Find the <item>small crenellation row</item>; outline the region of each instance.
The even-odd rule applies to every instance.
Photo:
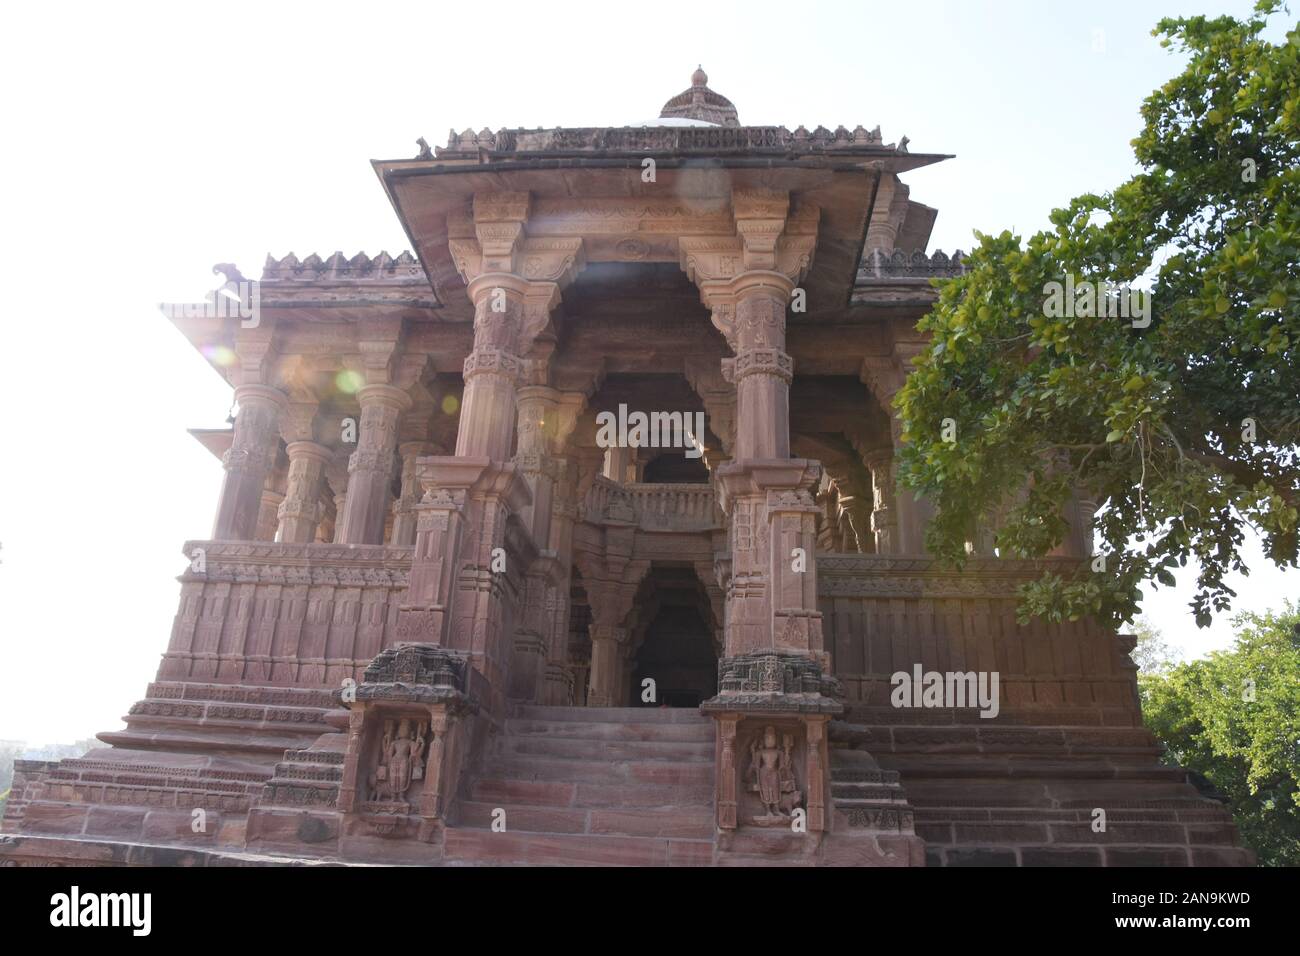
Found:
[[[261,277],[261,282],[337,280],[341,281],[414,280],[425,281],[425,273],[419,261],[407,250],[394,257],[383,251],[373,258],[361,252],[349,258],[339,251],[325,259],[314,253],[300,261],[292,252],[279,260],[268,253]]]
[[[886,250],[877,248],[869,251],[863,258],[858,271],[859,283],[882,280],[920,278],[952,278],[966,273],[965,253],[959,249],[950,257],[940,250],[928,255],[923,251]]]
[[[834,130],[819,125],[811,131],[802,125],[792,131],[785,127],[763,126],[648,126],[535,129],[511,129],[450,132],[447,147],[438,154],[485,150],[497,152],[549,152],[571,150],[621,150],[700,151],[721,149],[772,150],[801,149],[811,150],[874,147],[880,150],[907,153],[907,137],[896,143],[884,144],[879,125],[870,131],[860,125],[851,130],[841,125]],[[430,157],[422,153],[417,159]]]

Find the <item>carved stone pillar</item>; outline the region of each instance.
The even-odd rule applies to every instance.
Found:
[[[622,685],[624,643],[627,637],[625,628],[603,624],[598,625],[593,622],[591,629],[591,644],[590,684],[586,704],[591,707],[621,707],[625,689]]]
[[[287,397],[278,390],[265,385],[249,384],[236,387],[234,396],[239,408],[235,423],[233,445],[223,458],[225,473],[212,537],[216,540],[253,540],[255,535],[267,480],[274,466],[279,444],[279,419],[287,404]]]
[[[634,466],[635,456],[635,449],[628,447],[612,446],[606,450],[606,460],[604,476],[623,485],[629,481],[629,471]]]
[[[328,491],[332,494],[334,513],[332,533],[330,540],[333,543],[341,543],[341,534],[346,505],[348,488],[350,476],[347,458],[336,454],[326,466],[325,473]]]
[[[396,446],[398,418],[411,404],[411,400],[404,390],[389,385],[373,384],[362,387],[357,394],[362,408],[357,450],[350,456],[348,492],[339,535],[340,544],[382,544]]]
[[[416,474],[416,463],[418,458],[435,454],[440,450],[433,443],[421,441],[402,442],[397,448],[402,463],[400,496],[394,504],[394,518],[392,527],[391,544],[398,546],[410,546],[415,543],[417,526],[416,506],[422,494]]]
[[[572,432],[587,397],[582,393],[564,393],[540,382],[546,381],[549,351],[539,346],[533,351],[542,355],[527,362],[531,383],[519,389],[518,439],[515,463],[532,494],[532,501],[519,516],[538,550],[538,556],[527,572],[525,607],[517,622],[514,639],[514,659],[510,681],[512,698],[543,703],[563,692],[566,703],[569,684],[567,668],[568,595],[571,572],[572,503],[564,500],[572,495],[572,480],[565,461],[558,456]]]
[[[807,813],[809,833],[824,827],[824,768],[807,760],[809,748],[824,747],[813,726],[840,710],[823,640],[816,574],[817,489],[822,485],[822,468],[818,462],[790,458],[789,391],[794,365],[786,350],[785,312],[815,250],[818,209],[806,206],[791,212],[789,195],[778,190],[733,190],[732,202],[738,237],[734,244],[716,240],[680,240],[685,268],[698,285],[715,323],[736,355],[723,361],[723,375],[736,386],[735,459],[715,472],[723,509],[729,514],[729,566],[718,578],[726,582],[725,638],[717,694],[700,707],[719,722],[716,758],[718,826],[727,832],[740,826],[789,827]],[[815,821],[807,797],[822,799]],[[816,787],[810,785],[809,772],[820,775]]]
[[[793,377],[793,361],[785,350],[785,313],[795,284],[784,275],[766,272],[754,272],[741,275],[733,284],[736,355],[723,369],[737,389],[737,432],[734,457],[740,461],[755,459],[781,459],[789,457],[789,387]]]
[[[573,560],[573,532],[577,517],[576,494],[578,479],[578,464],[573,458],[564,458],[557,482],[550,529],[550,551],[554,555],[553,564],[557,574],[549,581],[544,610],[548,623],[546,662],[539,702],[548,705],[572,705],[575,688],[568,652],[569,631],[571,615],[570,600]]]
[[[895,343],[889,356],[869,356],[864,360],[861,376],[882,408],[891,416],[892,459],[896,460],[898,450],[901,446],[902,424],[893,405],[894,397],[902,386],[911,369],[911,358],[923,347],[914,343]],[[889,523],[890,550],[884,553],[924,555],[926,551],[924,542],[925,532],[934,512],[932,503],[899,483],[895,465],[889,479],[894,492],[891,504],[892,519]],[[873,486],[876,484],[873,470]]]
[[[465,652],[482,681],[489,711],[500,715],[507,695],[511,634],[526,587],[523,577],[540,550],[528,535],[510,534],[510,515],[525,515],[533,494],[511,457],[518,420],[517,390],[526,356],[560,301],[560,288],[581,265],[582,240],[529,240],[525,232],[531,198],[525,193],[485,194],[475,195],[471,214],[449,217],[449,249],[464,280],[475,318],[473,347],[464,364],[464,389],[454,456],[421,457],[416,468],[423,490],[408,600],[399,610],[398,633],[405,640],[432,642]]]
[[[736,738],[740,715],[733,713],[717,714],[717,743],[718,755],[717,764],[719,771],[716,799],[717,825],[720,829],[733,830],[737,827],[738,804],[737,799],[738,765],[736,749]]]
[[[1093,549],[1093,530],[1096,508],[1095,502],[1083,498],[1079,491],[1075,488],[1066,502],[1064,516],[1069,528],[1063,541],[1050,554],[1054,556],[1082,559],[1091,557]]]
[[[261,541],[275,541],[278,523],[278,510],[285,498],[285,492],[274,486],[279,484],[274,475],[262,495],[255,539]]]
[[[897,517],[895,503],[896,498],[892,448],[884,447],[869,451],[863,458],[864,465],[870,471],[872,486],[872,508],[870,518],[870,530],[873,535],[876,553],[884,555],[898,553]]]
[[[331,449],[311,441],[295,441],[287,445],[289,464],[286,497],[279,507],[277,516],[279,524],[278,539],[286,543],[308,543],[315,540],[321,516],[320,501],[325,480],[325,469],[332,457]]]

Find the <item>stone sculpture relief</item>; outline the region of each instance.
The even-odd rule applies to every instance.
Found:
[[[390,720],[385,722],[385,731],[376,767],[371,779],[372,800],[376,802],[401,802],[413,782],[424,778],[424,753],[427,743],[427,724],[423,721],[416,722],[413,728],[411,719],[401,718],[394,734],[394,721]]]
[[[751,818],[750,822],[756,826],[784,826],[789,824],[794,810],[802,807],[804,798],[798,786],[794,771],[794,735],[787,733],[782,735],[779,744],[776,728],[770,725],[764,729],[761,740],[757,736],[750,742],[750,758],[747,774],[747,790],[757,794],[764,813]]]

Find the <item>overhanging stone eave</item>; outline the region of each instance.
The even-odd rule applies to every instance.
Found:
[[[516,162],[451,165],[433,162],[386,165],[376,161],[375,169],[449,319],[466,320],[473,316],[465,285],[455,267],[448,246],[447,216],[464,209],[476,192],[522,191],[542,199],[661,199],[680,196],[679,177],[692,175],[702,168],[726,172],[729,189],[763,187],[789,190],[797,200],[814,204],[821,209],[816,252],[805,283],[811,314],[839,313],[849,302],[860,261],[870,210],[878,180],[886,168],[880,161],[836,155],[796,157],[673,157],[658,164],[656,183],[641,183],[643,153],[612,158],[539,159]]]

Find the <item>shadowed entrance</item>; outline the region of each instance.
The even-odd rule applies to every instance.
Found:
[[[715,636],[718,630],[708,598],[692,568],[655,566],[643,581],[635,606],[640,624],[634,629],[629,668],[631,683],[628,700],[633,706],[695,707],[716,693],[718,648]],[[654,701],[646,701],[646,678],[654,681]]]

